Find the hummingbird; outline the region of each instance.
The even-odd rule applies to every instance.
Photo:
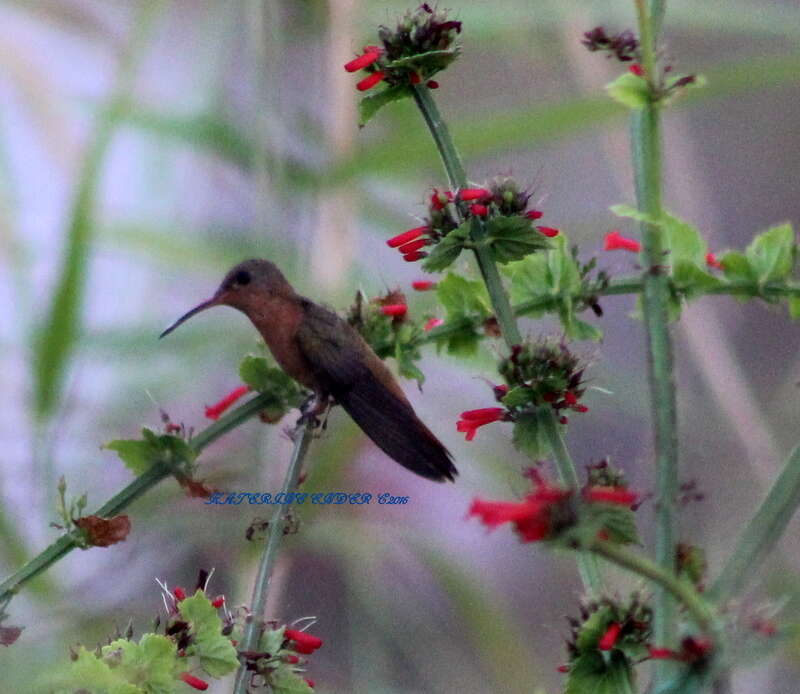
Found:
[[[229,271],[212,297],[191,309],[160,334],[161,339],[197,313],[216,306],[230,306],[244,313],[258,330],[278,364],[292,378],[315,393],[316,401],[324,408],[332,400],[341,405],[366,435],[388,456],[414,473],[436,481],[453,480],[457,472],[449,452],[419,418],[389,369],[354,328],[333,311],[297,293],[274,263],[263,259],[251,259],[238,264]]]

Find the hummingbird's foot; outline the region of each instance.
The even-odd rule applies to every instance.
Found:
[[[330,407],[330,396],[313,393],[306,399],[300,407],[301,415],[297,422],[297,427],[302,424],[306,424],[313,428],[317,428],[321,426],[325,430],[327,423],[327,417]],[[321,422],[319,415],[325,415]]]

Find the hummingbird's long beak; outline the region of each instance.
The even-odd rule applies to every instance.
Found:
[[[218,292],[217,294],[193,308],[179,318],[167,328],[159,335],[159,340],[170,333],[187,320],[198,313],[221,303],[221,294]]]

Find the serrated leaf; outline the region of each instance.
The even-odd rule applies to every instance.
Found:
[[[787,223],[769,229],[755,237],[746,250],[746,256],[760,283],[783,280],[791,273],[794,265],[796,249],[794,233],[791,224]]]
[[[440,272],[445,270],[457,259],[464,247],[464,242],[469,236],[469,232],[468,223],[465,223],[450,232],[434,246],[428,257],[422,262],[422,269],[428,272]]]
[[[484,284],[479,281],[472,281],[453,273],[448,273],[443,279],[438,282],[436,290],[437,297],[446,311],[448,322],[466,318],[487,319],[490,314],[488,296]]]
[[[626,72],[610,83],[605,88],[611,98],[621,104],[629,108],[638,110],[643,108],[650,102],[650,89],[647,81],[643,78],[628,72]]]
[[[105,444],[104,448],[115,451],[131,471],[136,475],[141,475],[153,465],[158,463],[162,463],[172,466],[183,462],[190,463],[195,460],[196,454],[190,446],[181,438],[167,434],[160,435],[144,427],[142,431],[143,440],[116,440]]]
[[[562,325],[565,331],[565,335],[572,340],[579,340],[599,342],[603,337],[603,331],[599,328],[591,324],[576,318],[573,313],[570,320],[566,321],[562,319]]]
[[[549,281],[548,260],[545,253],[531,254],[520,260],[507,264],[504,269],[504,273],[510,278],[510,298],[513,303],[520,303],[535,300],[549,296],[551,286]],[[535,317],[545,312],[541,312],[527,314]]]
[[[565,687],[564,694],[620,694],[626,679],[629,687],[633,687],[633,672],[623,654],[618,651],[612,651],[607,662],[599,651],[589,651],[575,658],[571,663]]]
[[[388,104],[405,98],[411,96],[411,90],[409,86],[405,85],[397,85],[388,87],[378,92],[363,97],[359,103],[359,127],[364,127],[369,120],[371,120],[380,109]]]
[[[67,674],[56,678],[59,683],[63,680],[66,685],[58,692],[74,691],[78,687],[94,694],[146,694],[145,690],[126,681],[124,675],[109,665],[81,646],[78,651],[77,658],[71,663]]]
[[[284,638],[285,626],[282,626],[277,629],[272,629],[264,631],[260,639],[258,649],[261,652],[266,652],[273,656],[280,651]]]
[[[513,430],[513,443],[520,450],[535,459],[544,458],[551,452],[551,446],[545,432],[540,425],[537,415],[534,413],[525,413],[518,415]]]
[[[183,600],[177,606],[182,617],[190,623],[190,633],[194,635],[194,640],[190,648],[190,653],[199,657],[202,666],[206,672],[213,677],[221,677],[237,669],[239,663],[236,650],[228,637],[222,635],[222,620],[204,592],[198,589],[194,595]]]
[[[519,260],[536,251],[550,248],[549,239],[533,228],[532,221],[522,216],[498,216],[490,219],[486,224],[487,235],[485,240],[491,250],[493,257],[498,263],[503,264]]]
[[[269,680],[273,694],[314,694],[314,690],[310,687],[303,677],[287,668],[279,667],[270,676]]]
[[[101,649],[103,659],[114,664],[113,669],[128,681],[139,686],[148,694],[173,694],[176,688],[176,675],[178,667],[176,644],[165,636],[150,633],[142,636],[139,644],[125,639],[117,639]]]

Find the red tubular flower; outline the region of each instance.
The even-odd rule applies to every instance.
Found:
[[[285,629],[284,633],[284,637],[292,642],[291,648],[298,653],[305,654],[311,654],[323,645],[322,639],[306,632],[292,629]]]
[[[628,67],[629,71],[633,74],[639,77],[643,77],[644,73],[643,69],[641,65],[637,63],[634,63]]]
[[[315,686],[315,681],[311,679],[307,678],[305,678],[305,681],[310,688],[314,688]]]
[[[428,226],[421,226],[409,230],[387,240],[386,243],[391,248],[396,248],[416,239],[422,235],[428,232],[429,228]]]
[[[594,503],[605,503],[623,506],[630,506],[634,504],[638,501],[638,494],[624,487],[595,486],[584,489],[584,498],[588,501]]]
[[[470,204],[469,209],[472,214],[476,216],[485,217],[488,213],[488,209],[484,204],[475,203],[471,205]]]
[[[457,431],[465,433],[467,441],[472,441],[477,433],[477,429],[487,424],[504,419],[505,415],[505,408],[494,407],[492,408],[484,408],[462,412],[460,416],[462,418],[457,423]]]
[[[211,406],[205,407],[205,416],[210,419],[216,420],[232,405],[250,390],[249,386],[243,385],[232,391],[218,402]]]
[[[461,201],[470,201],[483,199],[491,197],[491,192],[482,188],[469,188],[460,190],[458,196]]]
[[[209,684],[203,680],[193,675],[188,672],[184,672],[180,674],[180,678],[183,682],[197,690],[203,691],[208,690]]]
[[[553,508],[567,501],[572,491],[551,486],[540,479],[537,489],[519,502],[492,502],[475,498],[471,506],[467,516],[478,516],[485,525],[492,529],[506,522],[513,523],[516,531],[525,543],[547,539],[551,535],[552,525],[551,519]]]
[[[420,84],[421,80],[421,78],[419,74],[415,72],[412,72],[410,76],[410,82],[413,86],[414,85]]]
[[[384,71],[377,71],[372,73],[357,83],[356,88],[360,91],[366,91],[374,87],[384,79],[385,75]]]
[[[528,219],[535,220],[539,219],[543,216],[543,212],[533,209],[535,210],[530,210],[526,212],[524,216]]]
[[[583,413],[588,412],[589,410],[588,406],[581,404],[576,404],[571,407],[572,410],[576,412]]]
[[[177,601],[180,602],[186,598],[186,593],[182,587],[175,587],[173,590],[173,594]]]
[[[422,280],[417,281],[412,281],[412,288],[417,291],[426,291],[434,289],[437,285],[437,282]]]
[[[428,244],[428,238],[419,238],[421,239],[414,240],[404,244],[397,249],[404,254],[408,254],[419,250],[424,247]]]
[[[225,601],[225,600],[224,596],[217,596],[211,603],[213,607],[218,609],[220,608],[224,605]]]
[[[564,394],[564,400],[568,405],[573,406],[577,404],[577,398],[574,393],[570,391],[566,391]]]
[[[427,332],[431,331],[431,330],[444,324],[444,320],[440,318],[430,318],[425,324],[423,330]]]
[[[607,251],[620,250],[624,250],[637,253],[641,251],[641,245],[638,241],[624,237],[621,234],[618,230],[614,230],[605,235],[603,250]]]
[[[649,655],[651,659],[679,659],[678,654],[674,651],[670,649],[666,648],[656,648],[651,646],[649,649]]]
[[[571,670],[570,669],[569,665],[564,664],[559,666],[558,666],[557,670],[558,672],[563,674],[567,673]]]
[[[536,229],[541,233],[547,237],[552,238],[556,236],[560,233],[559,229],[549,227],[541,226],[537,226]]]
[[[598,649],[602,651],[610,651],[616,644],[622,629],[622,625],[617,622],[613,622],[607,629],[598,642]]]
[[[385,305],[380,308],[381,313],[387,316],[394,317],[401,317],[405,316],[408,310],[407,305],[403,304],[388,304],[390,305]]]
[[[439,84],[437,81],[433,80],[429,80],[427,83],[427,87],[433,90],[433,89],[437,89],[439,88]]]
[[[706,254],[705,259],[707,266],[717,269],[723,269],[721,262],[717,259],[714,253],[710,252]]]
[[[371,47],[365,47],[365,52],[360,56],[350,61],[344,65],[344,69],[349,72],[355,72],[369,66],[380,58],[380,53],[378,48],[373,46]]]
[[[403,255],[403,260],[407,262],[414,262],[421,259],[425,258],[428,254],[422,251],[414,251]]]

